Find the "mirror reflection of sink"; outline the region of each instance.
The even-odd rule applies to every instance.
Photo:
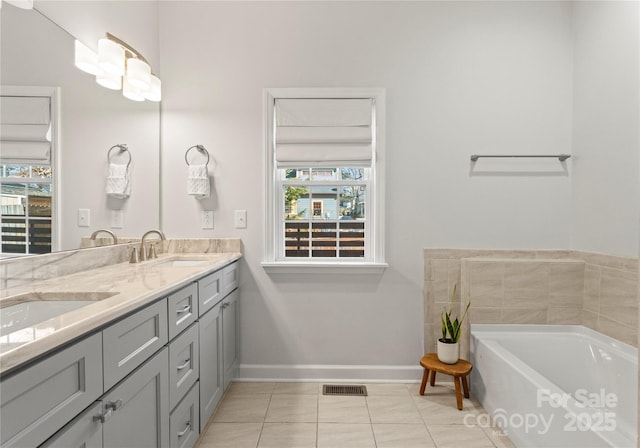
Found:
[[[207,262],[207,260],[189,259],[178,259],[176,260],[170,260],[161,262],[155,265],[161,267],[178,267],[197,266],[203,264]]]
[[[0,300],[0,336],[11,334],[47,320],[118,294],[118,292],[33,292],[14,296]]]

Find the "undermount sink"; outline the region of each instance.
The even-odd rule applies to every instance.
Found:
[[[176,260],[170,260],[161,262],[155,265],[161,267],[180,267],[197,266],[203,264],[207,262],[207,260],[189,259],[178,259]]]
[[[31,292],[0,300],[0,336],[7,335],[72,311],[118,294],[118,292]]]

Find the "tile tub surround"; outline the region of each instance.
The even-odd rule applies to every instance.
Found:
[[[140,308],[207,274],[216,270],[242,257],[242,253],[228,253],[192,254],[164,254],[155,259],[135,264],[124,262],[40,281],[13,288],[11,296],[4,290],[0,301],[9,300],[31,293],[83,293],[87,292],[116,294],[45,321],[34,324],[24,332],[6,335],[0,338],[0,374],[4,374],[62,345],[99,328],[128,313]],[[204,264],[177,267],[159,266],[163,261],[181,259],[202,259]],[[25,333],[36,336],[25,341]]]
[[[468,323],[526,323],[581,324],[637,347],[638,299],[638,259],[576,251],[554,250],[502,250],[424,249],[425,271],[424,296],[425,320],[425,351],[434,351],[440,332],[440,312],[449,301],[454,285],[458,285],[457,301],[471,293],[472,301]],[[468,335],[461,343],[463,349],[468,341]],[[467,266],[467,272],[462,276],[463,264]]]
[[[11,258],[0,260],[0,286],[2,296],[7,295],[7,290],[16,287],[27,285],[31,283],[129,261],[130,247],[139,247],[140,238],[118,237],[119,245],[111,245],[113,239],[100,237],[93,241],[86,236],[81,243],[82,250],[72,250],[39,255]],[[157,249],[158,254],[203,253],[242,253],[241,239],[237,238],[191,239],[171,239],[157,242],[162,244]],[[95,244],[105,244],[101,247],[94,247]]]

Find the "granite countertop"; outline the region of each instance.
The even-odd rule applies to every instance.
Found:
[[[242,257],[241,253],[173,253],[160,255],[155,259],[135,264],[121,263],[41,281],[12,291],[12,295],[0,297],[2,324],[0,330],[0,374],[4,374],[45,354],[64,344],[90,333],[129,313],[146,305]],[[171,260],[202,260],[199,264],[174,266],[164,263]]]

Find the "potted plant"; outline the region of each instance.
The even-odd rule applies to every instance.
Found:
[[[451,298],[449,308],[444,310],[441,317],[442,329],[442,338],[438,339],[437,348],[437,356],[440,361],[447,364],[455,364],[459,358],[459,341],[462,330],[462,324],[467,314],[471,301],[469,300],[460,319],[456,318],[452,319],[453,308],[457,285],[454,285],[454,289]]]

